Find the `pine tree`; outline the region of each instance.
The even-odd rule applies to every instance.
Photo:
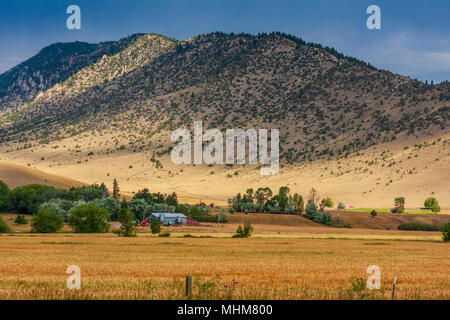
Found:
[[[113,185],[113,198],[118,199],[120,199],[120,191],[117,180],[115,179],[117,178],[114,178]]]

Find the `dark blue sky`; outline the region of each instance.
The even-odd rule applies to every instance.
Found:
[[[35,54],[44,47],[52,43],[78,40],[92,42],[115,40],[134,33],[156,32],[179,39],[183,39],[203,33],[215,31],[257,33],[262,32],[280,31],[296,35],[308,41],[317,42],[334,47],[339,51],[367,61],[378,67],[423,80],[450,80],[450,0],[426,0],[278,0],[145,0],[69,0],[0,0],[0,73],[5,71]],[[66,8],[72,4],[80,5],[82,17],[81,30],[69,31],[66,27]],[[382,30],[368,30],[366,26],[366,8],[373,3],[381,7]]]

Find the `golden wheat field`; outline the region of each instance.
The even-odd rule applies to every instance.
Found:
[[[397,275],[396,299],[450,299],[450,245],[437,241],[418,241],[319,239],[260,237],[242,239],[175,236],[165,238],[142,234],[134,238],[123,238],[110,234],[83,235],[79,234],[59,234],[49,235],[16,234],[0,236],[0,299],[185,299],[184,279],[188,274],[193,276],[193,299],[391,299],[393,278]],[[366,270],[369,265],[378,265],[381,269],[381,289],[370,291],[361,287],[368,277]],[[66,290],[67,275],[66,270],[69,265],[78,265],[81,270],[81,290]]]

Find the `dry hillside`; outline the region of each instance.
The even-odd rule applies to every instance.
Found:
[[[144,187],[163,192],[177,191],[181,196],[196,201],[200,199],[224,205],[229,197],[250,187],[269,186],[275,189],[284,184],[305,196],[311,187],[317,188],[322,194],[355,206],[391,207],[395,196],[406,196],[408,207],[420,207],[427,196],[437,197],[443,209],[450,209],[450,177],[449,84],[430,85],[382,70],[319,45],[306,43],[300,39],[279,33],[255,36],[214,33],[179,42],[156,35],[142,36],[120,53],[101,59],[16,110],[5,111],[0,116],[0,148],[1,158],[87,183],[103,182],[110,184],[114,176],[118,178],[123,191],[132,192]],[[282,169],[276,176],[261,177],[256,166],[176,166],[171,163],[169,153],[174,144],[170,139],[171,130],[181,127],[191,128],[193,120],[204,120],[204,128],[279,128]]]

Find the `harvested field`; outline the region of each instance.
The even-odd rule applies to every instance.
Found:
[[[390,299],[393,275],[398,276],[397,299],[450,299],[450,246],[444,242],[427,241],[355,240],[323,239],[267,238],[234,239],[226,238],[188,238],[180,237],[160,238],[141,233],[137,238],[120,238],[111,234],[84,235],[80,234],[36,235],[21,234],[0,236],[0,249],[2,256],[0,263],[0,299],[184,299],[183,281],[186,275],[194,276],[194,298],[203,299]],[[358,289],[357,282],[367,280],[366,268],[370,265],[378,265],[381,269],[382,290],[371,291]],[[64,273],[69,265],[77,265],[81,267],[82,290],[65,290],[68,275]]]

